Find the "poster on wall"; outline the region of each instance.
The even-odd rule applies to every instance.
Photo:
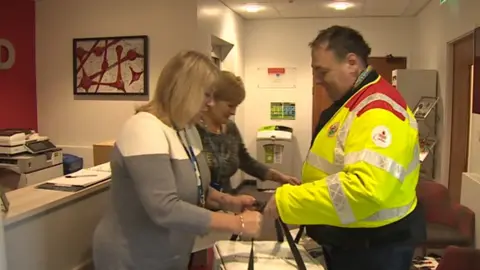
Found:
[[[292,88],[296,88],[296,68],[288,67],[269,67],[267,68],[258,68],[257,73],[258,82],[257,87],[260,88],[271,89]]]
[[[148,36],[119,36],[117,37],[103,37],[83,38],[73,39],[73,63],[74,95],[122,95],[126,96],[139,95],[148,96]]]
[[[271,102],[270,107],[270,119],[273,120],[295,120],[296,114],[296,108],[295,103],[287,102]]]

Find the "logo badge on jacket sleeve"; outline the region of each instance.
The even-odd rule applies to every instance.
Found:
[[[333,137],[336,133],[337,132],[339,127],[339,123],[337,122],[333,124],[329,127],[327,135],[329,137]]]
[[[382,148],[385,148],[391,145],[392,141],[392,135],[389,129],[385,126],[376,126],[372,131],[372,139],[375,145]]]

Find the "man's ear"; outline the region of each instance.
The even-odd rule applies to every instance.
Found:
[[[362,63],[361,64],[360,60],[357,55],[356,55],[352,53],[348,53],[346,57],[346,61],[349,66],[355,67],[359,69]]]
[[[350,73],[356,76],[360,75],[359,74],[362,70],[362,66],[363,66],[362,62],[357,55],[356,55],[352,53],[348,53],[346,57],[346,62]]]

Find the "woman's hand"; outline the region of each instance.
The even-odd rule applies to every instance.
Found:
[[[239,231],[239,235],[256,238],[260,235],[263,222],[263,218],[262,214],[257,211],[251,211],[247,210],[241,214],[237,216],[239,220],[239,224],[241,229]]]
[[[256,199],[253,197],[249,195],[239,195],[237,196],[232,196],[229,201],[228,205],[229,205],[228,210],[233,211],[231,212],[239,213],[245,210],[246,209],[253,209]]]
[[[278,171],[273,171],[272,174],[272,180],[278,183],[283,184],[300,185],[301,183],[301,181],[295,177],[284,174]]]

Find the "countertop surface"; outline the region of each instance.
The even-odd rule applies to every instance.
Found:
[[[76,192],[69,192],[53,190],[39,189],[36,188],[37,184],[12,191],[6,193],[6,196],[10,203],[9,211],[7,213],[3,213],[4,227],[13,224],[30,217],[49,210],[53,208],[90,195],[108,188],[111,180],[109,179],[88,187]],[[109,170],[109,164],[105,163],[91,168],[93,170]]]

